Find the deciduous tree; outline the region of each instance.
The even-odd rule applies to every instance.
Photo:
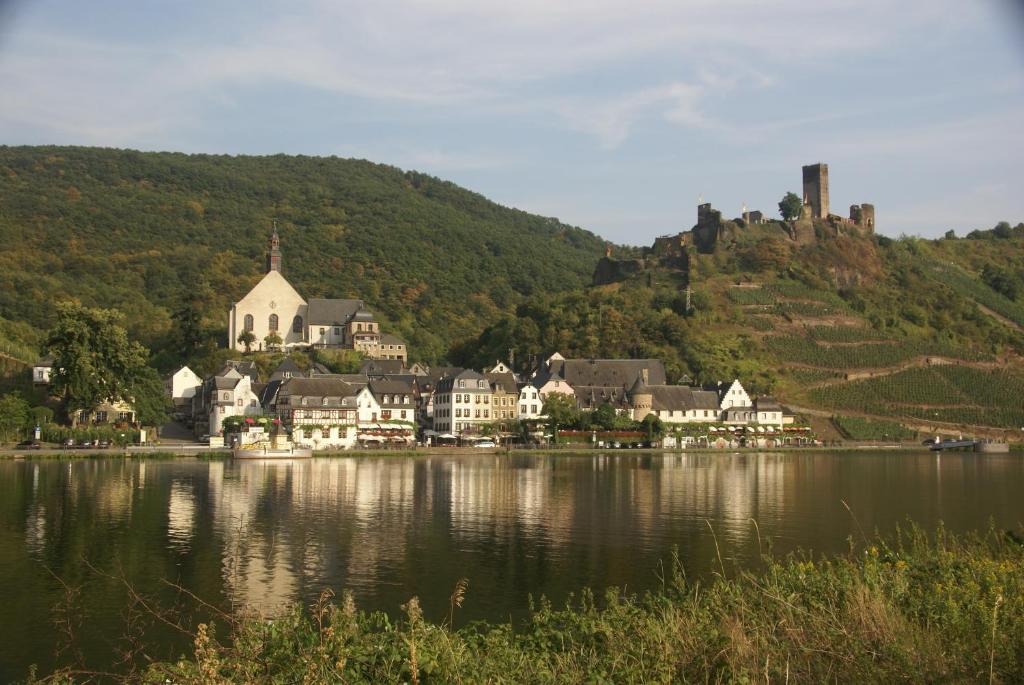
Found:
[[[784,220],[793,220],[799,217],[803,202],[798,195],[792,192],[787,192],[778,204],[780,213]]]

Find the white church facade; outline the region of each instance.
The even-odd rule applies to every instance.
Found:
[[[267,273],[244,297],[233,305],[228,314],[229,345],[232,349],[245,350],[247,345],[239,340],[244,332],[252,333],[249,350],[264,350],[271,346],[274,334],[280,339],[280,347],[332,347],[358,350],[368,357],[407,360],[407,348],[404,342],[390,335],[386,336],[387,344],[383,344],[380,326],[361,299],[317,299],[305,300],[281,274],[282,254],[276,228],[270,240],[270,247],[267,257]]]

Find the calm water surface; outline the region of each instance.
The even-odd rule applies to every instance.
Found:
[[[23,677],[33,662],[44,672],[72,657],[54,619],[69,618],[87,666],[113,669],[125,636],[140,636],[154,658],[169,658],[185,652],[189,644],[138,612],[125,587],[125,580],[149,600],[199,621],[206,616],[174,583],[218,607],[254,607],[268,611],[291,601],[311,602],[324,589],[353,592],[359,607],[398,613],[400,605],[416,594],[433,620],[446,615],[452,586],[464,576],[470,585],[460,619],[516,620],[525,614],[529,595],[544,595],[557,604],[582,587],[623,586],[634,592],[656,587],[658,568],[677,548],[689,576],[705,576],[719,567],[714,548],[716,536],[727,570],[759,563],[756,523],[778,554],[802,547],[820,553],[842,552],[859,530],[889,532],[909,518],[930,529],[941,521],[954,531],[1019,526],[1024,519],[1024,460],[1018,455],[803,454],[538,455],[399,458],[361,457],[269,462],[208,462],[188,460],[43,460],[0,463],[0,682]],[[76,600],[67,604],[68,587]]]

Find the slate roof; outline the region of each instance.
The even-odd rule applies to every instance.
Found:
[[[315,298],[309,300],[307,312],[307,325],[319,325],[344,326],[364,305],[363,300],[353,299],[323,299]]]
[[[312,406],[354,406],[355,396],[357,392],[352,386],[337,378],[297,378],[293,377],[284,382],[280,387],[278,394],[279,401],[285,398],[308,398],[316,402]],[[322,405],[322,398],[328,398],[328,405]],[[293,404],[289,403],[293,406],[302,406]]]
[[[286,357],[277,367],[270,376],[270,380],[283,380],[289,377],[301,376],[304,375],[303,371],[293,359]]]
[[[439,381],[437,385],[437,391],[452,391],[465,392],[469,391],[478,392],[490,392],[490,382],[481,374],[473,370],[465,369],[454,375],[450,375],[446,376]],[[467,381],[466,387],[457,387],[457,381]],[[482,380],[487,381],[484,388],[479,387],[478,381]]]
[[[768,397],[760,397],[754,400],[754,404],[758,412],[759,411],[783,411],[781,406],[775,399]]]
[[[403,360],[367,359],[362,362],[360,371],[364,374],[371,375],[376,375],[399,374],[406,370]]]
[[[598,408],[603,404],[608,403],[617,408],[624,408],[628,406],[627,393],[622,388],[615,386],[610,387],[602,386],[581,386],[575,389],[578,406],[582,409],[591,410]]]
[[[404,408],[415,408],[415,385],[398,380],[382,379],[375,379],[370,381],[369,386],[371,392],[382,407],[391,408],[395,407]],[[409,396],[409,403],[391,401],[385,403],[383,400],[384,396],[393,396],[396,395],[405,395]]]
[[[629,389],[644,369],[648,371],[647,384],[652,385],[663,385],[667,383],[664,365],[660,359],[567,359],[563,360],[552,360],[549,371],[557,373],[571,386],[601,386],[605,387],[616,386]]]
[[[385,333],[381,335],[381,343],[385,344],[406,345],[405,341],[401,339],[394,335]]]
[[[519,393],[514,374],[510,373],[486,373],[484,375],[491,384],[495,391],[500,390],[508,394],[518,395]]]
[[[222,376],[216,376],[214,379],[214,385],[216,390],[233,390],[241,380],[241,378]]]
[[[657,411],[718,410],[718,396],[716,392],[702,390],[686,386],[660,385],[651,385],[646,387],[652,398],[652,410]]]
[[[282,381],[280,380],[272,380],[266,384],[261,393],[258,393],[261,406],[265,409],[268,409],[276,403],[277,397]]]

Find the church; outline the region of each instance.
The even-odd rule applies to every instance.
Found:
[[[243,332],[250,332],[255,339],[250,346],[254,350],[268,349],[267,339],[274,333],[280,339],[282,348],[311,347],[353,349],[372,359],[395,359],[407,362],[407,345],[395,336],[381,333],[379,324],[361,299],[304,299],[282,275],[282,254],[279,237],[276,227],[271,237],[266,266],[267,273],[242,299],[233,305],[228,315],[229,347],[243,351],[246,346],[238,340]]]

